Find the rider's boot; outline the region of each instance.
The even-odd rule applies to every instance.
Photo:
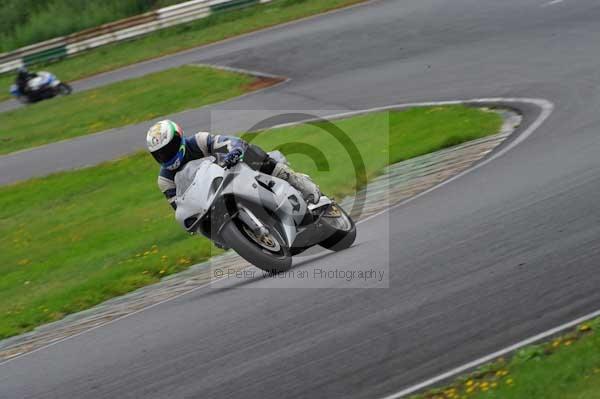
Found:
[[[273,171],[273,176],[285,180],[301,193],[307,202],[317,203],[321,197],[321,193],[319,188],[311,179],[308,175],[295,172],[287,165],[283,163],[277,163]]]

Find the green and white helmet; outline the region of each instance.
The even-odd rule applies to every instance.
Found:
[[[175,170],[179,168],[184,159],[186,147],[183,135],[184,135],[183,129],[177,124],[170,120],[162,120],[153,125],[148,131],[146,139],[148,149],[152,155],[161,166],[170,170]]]

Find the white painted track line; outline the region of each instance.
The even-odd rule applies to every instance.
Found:
[[[592,319],[600,316],[600,310],[594,312],[574,320],[551,329],[531,337],[505,348],[455,368],[444,373],[398,392],[381,399],[398,399],[417,392],[432,385],[460,374],[505,355],[513,352],[523,347],[537,342]]]
[[[542,5],[542,7],[546,7],[562,3],[565,1],[563,0],[552,0]]]

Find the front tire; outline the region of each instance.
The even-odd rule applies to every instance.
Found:
[[[60,83],[58,87],[58,92],[63,95],[67,95],[71,94],[72,90],[71,86],[65,83]]]
[[[340,251],[351,247],[356,238],[356,225],[350,216],[337,204],[332,204],[329,209],[320,220],[332,230],[332,234],[327,238],[319,243],[320,246],[333,251]]]
[[[292,256],[290,250],[278,231],[272,226],[267,226],[270,234],[270,239],[275,240],[272,250],[265,249],[268,247],[259,245],[257,240],[247,228],[245,230],[243,223],[237,219],[232,219],[221,229],[221,236],[228,246],[236,251],[243,258],[255,266],[270,273],[278,273],[287,271],[291,268],[292,262]]]

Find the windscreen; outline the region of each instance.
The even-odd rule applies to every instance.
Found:
[[[210,164],[215,161],[213,157],[207,157],[201,159],[188,162],[181,171],[177,172],[175,176],[176,194],[178,197],[182,196],[192,183],[193,182],[197,172],[201,168],[203,164],[209,163]]]

